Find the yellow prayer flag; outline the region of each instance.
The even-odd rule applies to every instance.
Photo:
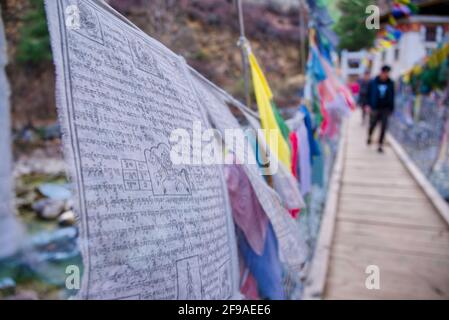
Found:
[[[407,73],[403,75],[403,80],[405,83],[409,83],[410,81],[410,73]]]
[[[389,23],[393,26],[396,26],[397,24],[397,22],[393,15],[390,14],[388,18],[389,19]]]
[[[421,65],[415,65],[417,66],[413,67],[412,72],[413,75],[418,75],[422,72],[422,68]]]
[[[437,67],[438,63],[437,58],[438,57],[434,54],[430,56],[428,60],[428,64],[430,68],[434,68]]]
[[[273,97],[272,91],[271,90],[266,79],[254,55],[255,54],[250,53],[250,60],[252,59],[254,63],[255,67],[254,70],[257,74],[260,80],[264,90],[266,93],[269,100],[270,98],[270,101]]]
[[[392,43],[388,41],[384,40],[380,40],[380,43],[383,48],[390,48],[392,45]]]
[[[249,58],[253,84],[260,116],[262,129],[265,130],[264,135],[271,152],[276,155],[281,162],[288,168],[291,168],[291,164],[290,151],[287,143],[284,139],[273,112],[271,103],[272,93],[264,76],[262,70],[261,70],[253,53],[249,53]],[[276,141],[273,141],[272,135],[269,130],[273,130]]]
[[[444,62],[444,61],[449,54],[449,42],[446,44],[438,50],[435,54],[437,56],[438,64],[438,65]]]
[[[440,50],[440,57],[444,60],[449,54],[449,41],[448,43],[442,46]]]

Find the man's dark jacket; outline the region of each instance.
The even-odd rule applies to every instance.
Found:
[[[373,111],[387,111],[391,114],[394,110],[395,104],[395,93],[394,82],[390,79],[386,80],[387,88],[386,97],[387,101],[385,106],[381,109],[378,102],[379,100],[379,96],[378,85],[380,81],[379,77],[375,77],[370,83],[368,91],[368,103]]]

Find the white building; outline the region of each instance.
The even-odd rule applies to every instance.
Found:
[[[344,80],[347,80],[352,77],[361,77],[365,71],[367,67],[362,64],[362,60],[369,54],[366,50],[356,51],[351,51],[343,50],[341,53],[341,62],[340,66],[341,70],[341,75]]]
[[[449,1],[444,0],[438,1],[429,1],[421,3],[419,13],[410,17],[399,19],[396,28],[402,31],[402,36],[396,45],[377,53],[372,56],[372,64],[371,73],[373,76],[379,73],[382,66],[386,64],[392,68],[391,76],[394,80],[413,67],[418,62],[435,49],[440,42],[449,35]],[[387,16],[383,16],[381,21],[387,22]]]

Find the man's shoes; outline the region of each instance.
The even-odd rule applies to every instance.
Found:
[[[379,152],[377,153],[384,153],[384,151],[382,147],[380,146],[379,146],[377,151]]]

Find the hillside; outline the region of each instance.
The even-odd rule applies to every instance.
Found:
[[[241,75],[241,61],[240,52],[236,44],[239,38],[237,14],[232,0],[126,0],[111,0],[109,3],[152,37],[157,39],[177,53],[185,57],[188,63],[211,80],[239,98],[243,97],[243,81]],[[281,108],[296,104],[295,96],[299,86],[299,13],[293,2],[273,1],[248,1],[244,6],[246,31],[253,49],[264,68],[275,93],[276,99]],[[50,122],[54,122],[56,117],[54,95],[54,72],[51,60],[46,59],[36,62],[24,62],[18,60],[18,49],[23,43],[23,36],[29,27],[28,16],[42,6],[42,0],[1,0],[7,39],[10,64],[7,69],[12,89],[13,124],[17,130],[28,124],[36,126]]]

